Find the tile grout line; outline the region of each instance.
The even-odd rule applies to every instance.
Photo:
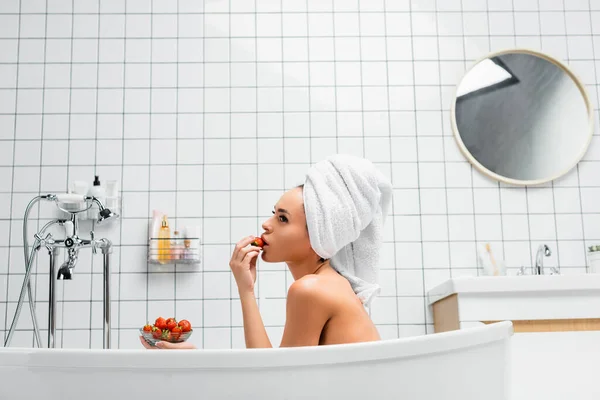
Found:
[[[94,149],[94,176],[99,175],[97,168],[98,166],[98,132],[99,94],[100,90],[99,86],[100,78],[100,39],[98,39],[98,43],[96,51],[96,66],[95,111]],[[90,293],[89,316],[89,324],[90,329],[88,341],[88,348],[92,348],[92,334],[91,329],[93,325],[93,304],[91,300],[93,299],[93,286],[94,280],[92,274],[90,281]],[[99,2],[99,8],[97,30],[98,38],[101,36],[101,29],[102,19],[101,6]],[[74,30],[74,14],[72,20],[72,28],[71,35],[75,37]],[[91,269],[94,270],[94,258],[92,255],[91,264]],[[92,221],[92,232],[96,225],[94,221]]]
[[[116,339],[117,349],[121,348],[120,334],[121,328],[121,315],[122,279],[121,281],[122,273],[123,251],[122,241],[123,235],[123,219],[124,203],[123,188],[125,157],[125,103],[125,98],[126,92],[125,88],[126,82],[126,70],[127,40],[124,40],[123,51],[123,60],[122,71],[123,75],[122,99],[122,117],[121,126],[122,130],[121,139],[121,159],[120,188],[120,194],[121,198],[119,208],[120,215],[119,220],[119,262],[118,281],[119,289],[117,299],[117,307],[118,313],[116,329],[113,329],[112,321],[113,317],[112,308],[112,297],[111,300],[111,335],[113,330],[119,333]],[[150,244],[149,240],[145,240],[146,248],[144,254],[146,257],[146,274],[147,272],[147,256]],[[127,32],[127,19],[125,16],[124,21],[124,31]],[[150,238],[151,234],[148,224],[146,237]],[[114,337],[110,336],[112,341],[111,346],[115,342]],[[146,320],[148,323],[148,313],[146,309]],[[125,3],[125,12],[127,12],[127,3]],[[112,286],[112,269],[110,282]],[[113,287],[111,287],[112,292],[114,293]]]
[[[391,111],[388,111],[387,116],[389,140],[390,171],[390,180],[392,184],[391,215],[388,215],[388,223],[392,224],[393,251],[394,269],[394,287],[396,302],[396,336],[400,338],[400,314],[398,304],[398,270],[396,244],[396,229],[394,221],[395,207],[394,194],[395,190],[394,185],[394,175],[392,163],[393,158],[392,151],[392,134]],[[388,87],[386,91],[386,97],[388,109],[390,109],[389,80],[389,75],[390,71],[389,66],[388,47],[387,34],[388,32],[386,8],[386,3],[384,0],[383,4],[384,26],[383,28],[386,35],[384,44],[386,60],[385,64],[386,74],[386,83]]]
[[[423,322],[425,327],[426,334],[428,330],[427,325],[427,309],[428,309],[426,301],[425,284],[424,251],[423,246],[423,224],[422,217],[419,216],[419,228],[421,260],[421,282],[423,286],[421,300],[422,298]],[[418,141],[415,134],[416,167],[417,171],[417,190],[419,202],[419,212],[421,209],[421,182],[419,160],[418,152],[419,148]],[[418,123],[417,116],[417,97],[415,88],[413,88],[413,109],[412,111],[416,128]],[[414,60],[414,56],[415,52],[414,47],[414,40],[411,36],[411,58],[413,59],[412,78],[413,82],[415,81]],[[411,35],[413,31],[413,25],[412,14],[409,14],[409,20]],[[409,11],[412,12],[412,3],[408,3]]]

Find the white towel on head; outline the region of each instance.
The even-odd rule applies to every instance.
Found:
[[[380,291],[378,283],[379,255],[383,237],[383,226],[391,204],[392,186],[388,179],[368,160],[354,156],[335,154],[312,166],[307,173],[303,190],[304,205],[311,246],[320,257],[330,260],[331,266],[349,281],[354,291],[366,307]]]

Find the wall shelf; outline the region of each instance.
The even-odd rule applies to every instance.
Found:
[[[170,264],[201,264],[200,239],[196,237],[183,237],[177,239],[179,247],[173,247],[174,238],[161,239],[163,238],[149,238],[148,254],[147,261],[150,264],[159,264],[163,265]],[[161,240],[168,240],[171,244],[168,249],[159,250],[159,244]],[[187,241],[191,242],[188,248],[183,244]]]

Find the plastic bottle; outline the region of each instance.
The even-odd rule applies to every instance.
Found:
[[[171,258],[175,260],[181,259],[185,258],[183,256],[183,245],[182,241],[181,236],[178,230],[173,231],[173,239],[171,243],[171,253],[172,257]]]
[[[161,224],[163,213],[158,210],[153,210],[153,215],[149,229],[150,255],[150,260],[158,260],[158,240],[160,229],[162,224]]]
[[[99,176],[95,176],[95,181],[94,179],[93,186],[87,191],[87,196],[92,196],[97,198],[101,203],[105,204],[106,195],[105,190],[101,185],[99,178]],[[92,207],[87,211],[88,220],[89,219],[97,220],[99,215],[99,209],[97,204],[93,203]]]
[[[184,238],[184,246],[182,258],[184,259],[188,259],[189,260],[194,258],[193,252],[192,251],[190,247],[191,243],[191,240],[186,238],[185,240]]]
[[[158,248],[158,252],[159,262],[167,262],[171,259],[170,244],[170,231],[168,223],[167,216],[163,215],[162,223],[159,232]]]

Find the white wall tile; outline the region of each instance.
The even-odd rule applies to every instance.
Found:
[[[473,216],[465,215],[452,215],[448,216],[449,232],[449,236],[450,240],[462,241],[465,240],[475,240],[475,221]]]
[[[478,188],[473,190],[474,203],[475,213],[480,214],[493,214],[500,213],[500,199],[499,190],[495,188],[489,189]]]
[[[20,167],[16,166],[18,167],[14,167],[13,174],[13,185],[12,190],[16,192],[39,192],[40,167]]]
[[[187,199],[191,192],[186,192],[177,194],[173,191],[152,191],[149,195],[149,205],[148,203],[149,210],[158,210],[162,213],[166,214],[172,220],[176,212],[176,207],[181,208],[181,215],[188,217],[189,215],[185,213],[185,208],[177,200],[182,198]],[[171,228],[173,227],[171,222]]]
[[[479,240],[491,241],[498,240],[502,240],[501,219],[499,215],[475,215],[475,219],[476,239]]]
[[[508,214],[502,216],[502,220],[503,236],[505,240],[527,240],[529,237],[529,228],[527,215],[512,215]]]
[[[219,327],[228,326],[230,323],[230,300],[203,300],[204,310],[204,326],[209,327]]]
[[[421,216],[422,232],[422,237],[423,241],[439,241],[448,240],[448,220],[446,216],[430,216],[424,215]]]
[[[444,189],[421,189],[420,192],[420,198],[421,212],[424,214],[446,214],[447,210],[446,201],[446,193]]]
[[[447,203],[447,212],[450,214],[468,214],[474,212],[473,195],[473,191],[470,189],[455,189],[450,188],[446,189]]]
[[[423,268],[428,269],[432,269],[447,268],[451,264],[449,259],[450,255],[448,244],[447,242],[424,242],[422,246],[423,256]]]
[[[528,202],[527,193],[524,189],[508,188],[500,188],[501,204],[501,212],[506,213],[527,213],[528,207]]]

